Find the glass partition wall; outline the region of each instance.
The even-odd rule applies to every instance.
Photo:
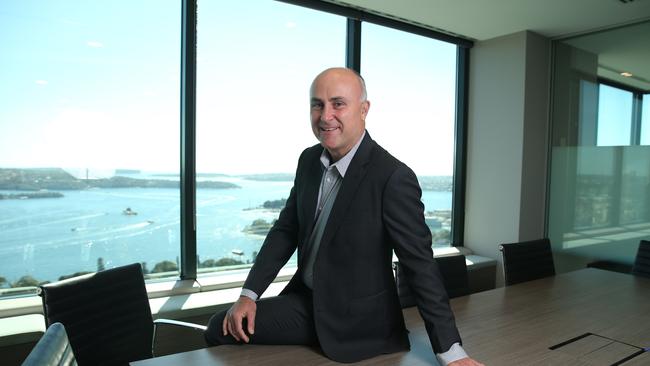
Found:
[[[562,259],[586,262],[604,260],[629,264],[633,262],[639,240],[650,239],[650,152],[649,125],[650,58],[645,41],[650,35],[650,21],[564,40],[556,42],[553,95],[550,187],[548,214],[548,232],[556,253]]]

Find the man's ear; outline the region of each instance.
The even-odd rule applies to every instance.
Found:
[[[370,106],[370,101],[366,100],[367,101],[362,102],[361,109],[361,113],[364,121],[368,113]]]

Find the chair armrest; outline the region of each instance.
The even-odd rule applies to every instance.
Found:
[[[154,327],[156,327],[160,324],[170,325],[177,326],[192,328],[196,330],[203,331],[204,331],[208,328],[206,326],[187,322],[180,321],[169,319],[158,319],[154,320]]]
[[[186,322],[169,319],[156,319],[153,323],[153,334],[151,347],[152,355],[156,356],[154,350],[156,341],[157,329],[158,325],[166,325],[177,326],[194,329],[194,330],[202,332],[206,330],[207,326]]]

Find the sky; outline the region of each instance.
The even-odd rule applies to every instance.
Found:
[[[178,173],[180,157],[180,0],[128,0],[106,1],[64,0],[7,0],[0,2],[0,81],[0,167],[57,167],[94,170],[131,169]],[[269,0],[227,1],[199,0],[197,30],[197,171],[234,174],[293,172],[301,150],[316,143],[309,124],[309,86],[314,76],[327,67],[344,65],[346,18]],[[366,23],[362,30],[362,74],[366,81],[371,106],[367,120],[368,131],[378,143],[412,167],[418,175],[452,175],[453,161],[456,46],[450,44]]]
[[[599,86],[598,121],[597,146],[612,146],[629,145],[631,137],[632,105],[633,93],[602,84]],[[623,121],[631,121],[628,123],[620,123]]]

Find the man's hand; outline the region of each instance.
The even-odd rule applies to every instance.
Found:
[[[485,366],[485,365],[474,360],[468,357],[467,357],[455,361],[448,364],[448,366]]]
[[[222,326],[223,334],[224,336],[230,334],[238,341],[243,341],[247,343],[249,342],[249,337],[243,329],[243,319],[247,318],[247,330],[250,335],[254,334],[256,310],[256,303],[251,299],[245,296],[240,296],[238,300],[233,304],[226,314],[223,321]]]

